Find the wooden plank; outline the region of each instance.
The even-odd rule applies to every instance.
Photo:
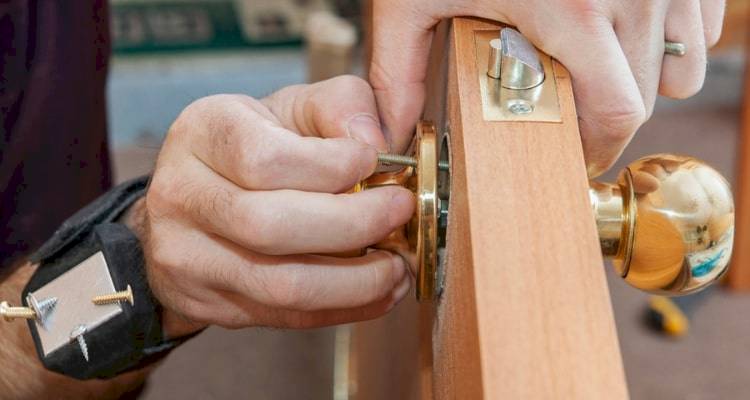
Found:
[[[448,235],[448,254],[445,289],[436,305],[407,303],[387,318],[354,328],[357,388],[355,399],[409,398],[468,399],[627,399],[627,390],[595,226],[587,194],[587,181],[569,75],[559,64],[555,68],[563,123],[484,122],[475,62],[474,32],[479,29],[499,29],[499,25],[475,19],[455,18],[448,52],[438,52],[448,57],[447,124],[450,128],[452,155],[452,188]],[[426,108],[425,118],[440,121],[440,106],[433,103]],[[430,74],[429,85],[445,82],[439,75]],[[427,96],[437,102],[441,96]]]
[[[746,67],[738,147],[737,172],[735,183],[736,210],[735,241],[732,258],[732,264],[728,272],[727,283],[730,289],[744,291],[750,290],[750,67]],[[750,47],[748,45],[747,58],[750,63]]]

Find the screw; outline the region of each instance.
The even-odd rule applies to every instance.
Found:
[[[36,319],[37,315],[35,311],[31,308],[25,307],[16,307],[10,306],[7,301],[2,301],[4,302],[0,302],[0,315],[7,321],[11,321],[17,318],[30,319]]]
[[[509,111],[515,115],[524,115],[533,112],[533,106],[528,102],[520,99],[516,99],[508,102],[507,107]]]
[[[413,167],[418,167],[418,160],[414,157],[404,155],[385,153],[378,153],[378,162],[381,163],[410,166]],[[440,161],[438,164],[438,168],[445,171],[449,170],[449,163],[445,161]]]
[[[95,296],[92,300],[92,302],[97,305],[102,305],[113,304],[128,301],[133,307],[134,303],[134,299],[132,290],[130,285],[127,285],[126,290],[117,292],[111,294]]]
[[[85,325],[79,325],[70,332],[70,338],[77,340],[81,350],[84,357],[87,362],[89,361],[89,357],[87,344],[83,335],[85,334],[87,330]]]
[[[27,302],[30,306],[35,312],[37,317],[37,321],[44,327],[46,328],[52,313],[57,304],[58,299],[54,297],[44,299],[39,301],[31,294],[27,294]]]

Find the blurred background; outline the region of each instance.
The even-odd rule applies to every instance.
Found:
[[[108,87],[110,137],[118,182],[150,171],[167,128],[183,108],[197,98],[218,93],[240,93],[261,97],[286,85],[302,83],[342,72],[362,74],[362,53],[357,40],[362,30],[360,0],[111,0],[114,53]],[[633,399],[750,399],[750,296],[720,288],[650,310],[648,296],[629,289],[620,278],[610,275],[610,286],[630,393]],[[157,370],[143,397],[148,400],[169,398],[196,399],[252,398],[257,399],[333,399],[335,328],[295,332],[253,328],[234,332],[213,327],[172,354]],[[711,54],[705,87],[700,94],[686,101],[659,100],[654,116],[640,131],[613,171],[641,156],[658,152],[686,153],[708,161],[734,182],[736,170],[741,111],[750,104],[743,104],[747,16],[750,12],[750,0],[729,0],[723,40]]]

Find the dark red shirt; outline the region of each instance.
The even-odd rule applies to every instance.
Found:
[[[0,267],[6,267],[40,245],[64,219],[108,188],[111,183],[106,131],[105,87],[110,48],[107,3],[103,0],[0,0]]]

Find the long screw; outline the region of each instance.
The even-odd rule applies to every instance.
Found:
[[[87,329],[85,325],[79,325],[70,332],[70,338],[77,341],[81,350],[82,354],[87,362],[89,361],[89,356],[87,344],[85,340],[84,335],[86,333]]]
[[[26,307],[16,307],[10,306],[7,301],[2,301],[4,302],[0,302],[0,315],[7,321],[11,321],[16,318],[31,319],[36,319],[37,315],[33,309]]]
[[[418,160],[414,157],[404,155],[385,153],[378,153],[378,162],[380,163],[400,165],[415,167],[419,166],[418,165]],[[438,164],[438,169],[448,171],[450,167],[448,162],[444,161],[440,161]]]
[[[92,300],[93,303],[97,305],[102,305],[113,304],[128,301],[131,305],[134,305],[134,299],[132,290],[130,285],[127,285],[126,290],[117,292],[111,294],[95,296]]]

